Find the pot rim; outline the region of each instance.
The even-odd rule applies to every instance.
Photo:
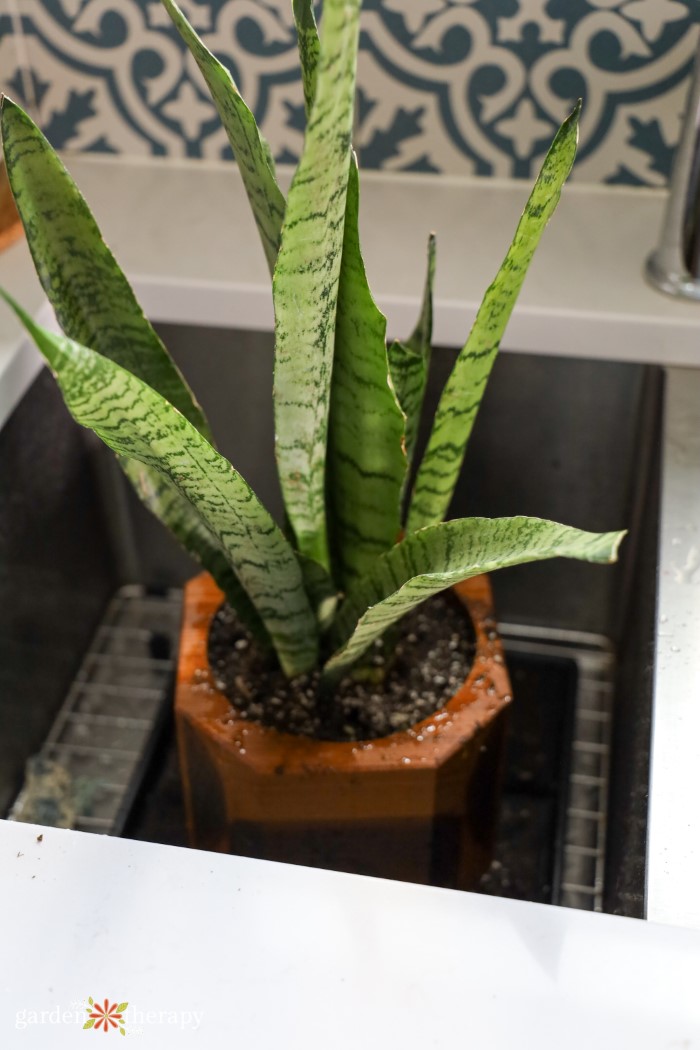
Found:
[[[208,573],[201,573],[186,584],[175,705],[178,717],[197,727],[212,743],[236,750],[242,762],[259,771],[265,766],[270,772],[301,773],[349,765],[359,770],[399,765],[423,769],[435,768],[463,749],[464,743],[496,718],[511,701],[511,687],[496,624],[490,581],[485,575],[472,578],[452,588],[473,622],[476,639],[474,660],[464,683],[444,706],[410,728],[366,741],[326,741],[289,733],[236,716],[234,704],[215,686],[208,659],[209,626],[224,597]]]

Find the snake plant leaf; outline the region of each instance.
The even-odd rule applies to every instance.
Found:
[[[300,564],[307,594],[314,610],[321,633],[325,633],[332,623],[337,607],[339,597],[337,588],[330,574],[317,562],[296,552]]]
[[[228,561],[217,539],[207,527],[193,506],[165,476],[135,460],[122,459],[120,464],[145,506],[168,527],[182,545],[212,576],[239,617],[262,648],[267,649],[271,647],[270,637],[259,615]]]
[[[286,510],[299,550],[329,570],[330,564],[325,502],[326,453],[337,300],[340,275],[346,199],[349,174],[360,0],[325,0],[315,100],[306,133],[303,152],[288,195],[281,245],[273,281],[276,332],[274,394],[277,463]]]
[[[330,410],[328,457],[334,468],[328,473],[327,493],[334,578],[344,591],[353,579],[366,573],[378,555],[390,549],[397,541],[401,528],[401,495],[408,466],[403,445],[404,417],[390,382],[386,342],[386,320],[372,298],[361,253],[359,238],[359,179],[357,165],[353,157],[349,176],[337,313]]]
[[[409,465],[413,458],[426,386],[432,346],[433,304],[433,290],[435,270],[435,234],[429,236],[427,272],[420,316],[414,331],[406,342],[395,340],[388,349],[391,379],[405,417],[405,445]]]
[[[320,43],[312,0],[293,0],[293,10],[297,33],[298,49],[302,73],[302,78],[306,115],[308,120],[315,96],[317,71],[320,52]]]
[[[67,405],[77,422],[93,431],[118,454],[139,461],[165,475],[189,501],[219,544],[265,625],[285,673],[290,677],[311,670],[318,656],[318,635],[315,619],[305,592],[301,570],[294,552],[281,531],[245,481],[184,416],[139,379],[106,358],[68,338],[54,335],[35,323],[10,297],[2,293],[38,346],[57,379]]]
[[[161,0],[176,28],[195,60],[206,82],[228,138],[241,174],[271,274],[274,270],[285,208],[284,197],[276,181],[269,145],[261,135],[254,116],[242,97],[228,69],[209,51],[174,0]]]
[[[211,441],[209,427],[189,388],[142,311],[124,275],[104,241],[92,213],[60,159],[33,121],[9,98],[3,98],[1,123],[8,173],[40,280],[53,306],[64,332],[78,343],[88,344],[106,357],[127,369],[161,394]],[[122,458],[119,463],[150,510],[186,544],[188,550],[210,570],[233,604],[240,589],[230,578],[232,570],[224,570],[225,560],[213,537],[206,541],[206,531],[191,506],[159,472]],[[261,628],[241,598],[234,604],[253,632],[261,637]]]
[[[449,507],[470,435],[502,336],[542,233],[558,202],[563,185],[573,165],[578,137],[580,102],[558,132],[546,157],[502,266],[486,293],[466,343],[460,353],[440,399],[427,447],[418,471],[408,517],[408,532],[442,521]]]
[[[625,532],[591,533],[537,518],[514,517],[498,519],[473,518],[455,520],[429,527],[412,534],[379,559],[370,573],[350,589],[333,626],[333,637],[339,648],[325,666],[325,674],[331,678],[343,672],[393,623],[425,599],[452,585],[476,575],[519,564],[555,557],[568,557],[593,562],[613,562]]]
[[[436,264],[436,239],[435,234],[431,233],[428,238],[427,255],[427,270],[420,315],[414,331],[405,343],[406,348],[419,355],[429,362],[432,347],[433,313],[433,293]]]
[[[2,100],[0,120],[7,174],[39,278],[64,332],[79,343],[86,344],[135,375],[157,391],[207,437],[210,430],[199,405],[167,351],[143,313],[126,278],[104,240],[89,207],[53,148],[33,121],[19,106],[6,96]]]

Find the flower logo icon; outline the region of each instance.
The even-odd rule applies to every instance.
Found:
[[[126,1034],[124,1026],[126,1022],[123,1015],[128,1006],[127,1002],[109,1004],[109,999],[105,999],[102,1005],[96,1003],[90,996],[87,1003],[88,1019],[83,1026],[83,1029],[101,1030],[106,1032],[116,1028],[122,1036]]]

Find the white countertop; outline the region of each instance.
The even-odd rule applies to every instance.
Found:
[[[655,1050],[700,1047],[700,997],[696,994],[700,961],[700,933],[638,921],[495,898],[26,825],[1,823],[0,854],[2,951],[0,955],[0,1046],[59,1050],[93,1040],[81,1032],[87,1000],[127,1002],[125,1032],[145,1048],[188,1047],[305,1050],[444,1050],[465,1046],[481,1050],[590,1050]]]
[[[237,169],[232,164],[197,161],[130,160],[79,155],[68,159],[69,167],[93,209],[113,250],[134,284],[147,312],[154,320],[264,330],[273,327],[269,278]],[[510,350],[690,366],[700,365],[700,303],[676,302],[646,285],[641,268],[657,237],[665,197],[661,191],[571,184],[566,187],[558,211],[543,237],[503,343]],[[506,251],[529,189],[526,182],[506,180],[364,173],[361,220],[367,268],[377,300],[389,317],[389,335],[406,335],[413,327],[424,277],[427,233],[435,229],[438,241],[435,324],[436,344],[461,346],[480,299]],[[0,281],[31,310],[38,309],[42,298],[23,242],[0,256]],[[0,311],[0,394],[6,406],[9,398],[2,376],[17,353],[18,331],[7,310]]]

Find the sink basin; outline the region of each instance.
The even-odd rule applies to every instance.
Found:
[[[660,471],[665,373],[660,366],[503,352],[498,360],[476,426],[452,509],[453,516],[528,514],[556,519],[592,530],[631,529],[618,564],[611,568],[558,560],[496,573],[493,580],[503,633],[513,660],[569,661],[579,685],[571,716],[574,764],[570,765],[555,828],[563,847],[559,860],[559,902],[640,917],[647,912],[648,787],[655,660]],[[71,424],[50,378],[42,372],[0,434],[0,470],[14,481],[9,525],[1,521],[4,542],[0,638],[3,648],[0,720],[10,727],[0,746],[0,808],[4,813],[21,783],[23,760],[41,746],[111,595],[125,584],[162,588],[178,587],[193,571],[192,563],[135,499],[109,454],[94,437]],[[272,435],[272,341],[267,333],[160,324],[160,331],[206,410],[221,447],[277,516],[282,505],[275,477]],[[427,401],[434,403],[456,352],[436,349]],[[29,656],[38,639],[45,653],[39,665]]]

